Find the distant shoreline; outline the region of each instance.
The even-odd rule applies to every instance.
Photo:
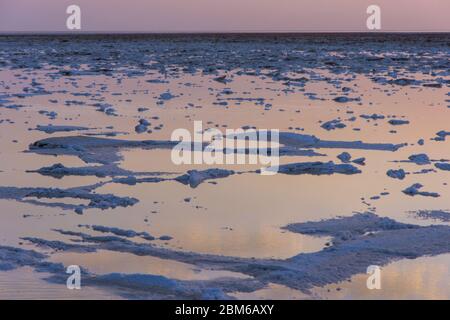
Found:
[[[257,32],[253,31],[233,32],[140,32],[136,31],[124,32],[112,32],[100,31],[84,32],[74,31],[70,32],[64,31],[53,31],[31,32],[27,31],[19,32],[0,32],[0,36],[292,36],[314,36],[321,35],[330,36],[334,35],[341,36],[349,35],[372,36],[401,35],[450,35],[450,30],[448,31],[372,31],[368,32],[354,31],[302,31],[298,32],[292,31],[279,31]]]

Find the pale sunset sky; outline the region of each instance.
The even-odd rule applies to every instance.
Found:
[[[81,7],[82,32],[265,32],[366,31],[366,8],[373,3],[381,7],[382,31],[437,31],[450,32],[450,0],[11,0],[0,0],[0,32],[53,32],[66,31],[66,7],[74,3]]]

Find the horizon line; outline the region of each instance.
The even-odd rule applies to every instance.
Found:
[[[216,35],[221,34],[225,35],[242,34],[254,35],[263,34],[269,35],[270,34],[368,34],[445,34],[450,33],[450,30],[385,30],[361,31],[347,30],[329,31],[325,30],[291,31],[288,30],[284,31],[210,31],[77,31],[67,31],[0,31],[0,36],[17,35],[97,35]]]

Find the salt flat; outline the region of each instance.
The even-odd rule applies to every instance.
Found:
[[[47,297],[60,296],[65,285],[67,265],[81,265],[86,289],[63,298],[193,299],[238,298],[409,298],[450,298],[450,288],[444,284],[449,277],[450,253],[449,210],[450,120],[450,38],[448,34],[339,35],[335,34],[231,35],[109,35],[63,36],[0,36],[0,297],[35,298],[38,291]],[[172,131],[181,128],[192,130],[194,121],[202,121],[204,129],[277,129],[280,133],[280,172],[270,176],[259,175],[260,164],[175,164],[171,161]],[[370,294],[364,283],[365,270],[371,263],[382,266],[386,288]],[[18,281],[6,281],[9,274]]]

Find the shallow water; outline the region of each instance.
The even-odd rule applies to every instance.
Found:
[[[61,163],[67,167],[79,167],[87,165],[76,156],[51,156],[25,152],[31,143],[49,137],[76,136],[88,133],[119,132],[114,138],[132,140],[169,140],[173,129],[184,128],[193,132],[193,120],[202,120],[204,127],[235,128],[246,126],[315,135],[322,140],[409,144],[395,152],[362,150],[320,149],[314,150],[325,155],[312,157],[288,156],[280,158],[281,163],[316,161],[339,161],[335,156],[347,150],[353,158],[366,157],[365,166],[357,166],[363,172],[355,175],[284,175],[264,176],[248,173],[215,180],[217,184],[203,183],[194,189],[175,181],[129,185],[112,183],[99,187],[95,192],[136,198],[140,201],[131,207],[102,210],[96,208],[86,209],[82,215],[56,207],[41,206],[4,199],[0,199],[0,245],[44,251],[50,255],[49,261],[80,265],[97,274],[117,272],[154,274],[180,280],[208,280],[223,277],[247,277],[230,271],[202,270],[174,260],[101,250],[94,253],[59,253],[22,241],[23,236],[70,242],[72,238],[56,233],[54,229],[84,231],[78,225],[100,225],[147,232],[154,236],[170,235],[171,240],[154,240],[153,244],[169,249],[226,256],[285,259],[301,253],[320,252],[332,238],[293,233],[282,229],[286,224],[320,220],[367,211],[402,222],[421,225],[440,224],[449,226],[448,222],[416,219],[410,210],[450,210],[449,172],[437,169],[431,164],[420,166],[413,163],[400,163],[413,154],[426,153],[430,159],[450,159],[450,141],[431,141],[439,130],[450,130],[450,116],[448,60],[450,52],[440,39],[433,39],[428,47],[422,47],[420,42],[387,40],[383,46],[357,39],[351,40],[362,47],[351,50],[353,55],[363,57],[367,52],[384,56],[421,55],[428,64],[384,62],[370,71],[366,63],[346,57],[341,59],[333,54],[335,48],[345,48],[345,40],[328,40],[327,44],[267,40],[268,64],[284,67],[282,59],[277,60],[276,47],[307,55],[301,45],[324,53],[310,56],[314,63],[296,62],[302,74],[286,61],[285,68],[297,77],[305,76],[311,79],[302,86],[288,85],[266,74],[251,57],[244,57],[239,70],[234,60],[221,59],[221,48],[236,49],[236,56],[254,52],[251,46],[254,40],[242,40],[228,48],[226,39],[215,49],[218,68],[212,75],[199,71],[183,71],[182,67],[201,68],[201,62],[185,53],[175,56],[184,43],[143,38],[132,44],[126,39],[105,39],[105,44],[115,42],[117,65],[111,65],[112,72],[64,76],[59,75],[58,70],[91,70],[101,62],[73,54],[73,61],[34,53],[52,48],[55,52],[75,52],[70,43],[52,43],[52,39],[34,39],[30,49],[23,48],[26,38],[1,38],[0,99],[10,100],[0,104],[0,120],[11,120],[0,123],[0,186],[70,188],[111,180],[107,178],[69,176],[59,179],[25,171]],[[232,293],[237,298],[327,298],[350,299],[359,298],[450,299],[448,282],[450,255],[396,261],[382,268],[386,286],[381,290],[367,290],[364,275],[355,275],[351,282],[333,284],[305,293],[275,284],[251,293]],[[63,290],[53,284],[43,284],[42,275],[28,268],[0,272],[0,279],[18,279],[13,281],[0,280],[0,298],[56,298]],[[134,171],[161,171],[181,174],[192,169],[203,170],[211,167],[206,165],[173,165],[169,150],[123,149],[119,167]],[[402,86],[376,83],[372,78],[394,72],[403,77],[416,79],[420,84]],[[113,290],[90,287],[73,296],[63,293],[63,298],[118,298]],[[88,131],[47,133],[29,129],[48,124],[91,127]],[[406,195],[401,191],[415,183],[424,184],[423,190],[440,193],[438,198]],[[411,172],[434,168],[435,172],[407,175],[403,181],[386,176],[386,170],[398,168]],[[361,99],[342,104],[332,100],[345,86],[350,88],[349,96]],[[326,132],[320,122],[341,118],[347,127]],[[140,117],[148,119],[152,133],[137,134],[134,130]],[[93,104],[100,101],[114,106],[116,117],[97,110]],[[256,170],[260,165],[217,165],[217,167],[239,171]],[[78,39],[77,48],[83,52],[97,52],[88,39]],[[28,66],[12,60],[15,50],[30,55]],[[139,62],[149,65],[158,60],[157,70],[142,67],[137,76],[131,73]],[[196,41],[187,48],[200,56],[205,43]],[[394,126],[387,123],[391,116],[410,121],[407,125]],[[88,204],[89,200],[57,198],[65,204]],[[159,95],[169,90],[175,97],[159,105]],[[47,93],[21,98],[18,94],[30,92],[38,87]],[[366,120],[359,116],[373,113],[385,115],[386,119]],[[229,74],[230,82],[225,84],[214,81],[217,74]],[[333,58],[342,68],[328,67],[320,62]],[[263,105],[250,101],[238,102],[235,98],[263,98]],[[439,88],[424,87],[422,83],[434,83],[439,80],[444,84]],[[39,110],[57,111],[56,119],[51,119]],[[133,50],[147,46],[151,49],[143,56]],[[166,83],[150,83],[145,80],[161,78]],[[312,100],[305,93],[314,92],[320,100]],[[170,58],[163,55],[166,46],[171,47]],[[15,110],[6,107],[14,104],[25,105]],[[214,104],[227,98],[228,106]],[[71,99],[85,103],[67,105]],[[390,193],[377,199],[369,199],[385,192]],[[265,49],[263,38],[256,48]],[[221,94],[225,87],[231,90],[231,94]],[[139,112],[138,107],[147,107],[149,111]],[[247,69],[258,69],[253,76]],[[416,142],[424,138],[423,147]],[[154,128],[163,123],[161,130]]]

